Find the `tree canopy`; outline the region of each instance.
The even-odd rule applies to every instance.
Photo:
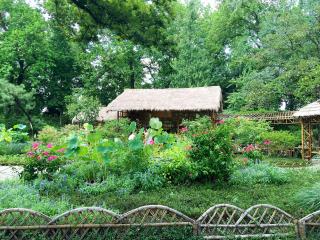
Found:
[[[292,1],[288,0],[275,0],[271,1],[257,0],[240,1],[236,0],[222,0],[216,10],[202,4],[200,0],[177,1],[173,0],[125,0],[121,1],[109,0],[58,0],[36,1],[37,7],[31,6],[24,0],[2,0],[0,5],[0,108],[3,117],[8,123],[18,120],[29,122],[30,126],[45,124],[47,116],[60,122],[71,118],[67,113],[67,105],[72,106],[69,99],[79,99],[79,94],[83,94],[83,99],[93,99],[105,106],[126,88],[158,88],[220,85],[223,90],[226,109],[232,111],[276,111],[285,103],[287,109],[293,110],[320,97],[320,2],[313,0]]]

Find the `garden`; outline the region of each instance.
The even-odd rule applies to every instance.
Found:
[[[210,206],[220,203],[229,203],[244,208],[260,203],[272,204],[298,217],[319,209],[320,205],[319,197],[320,188],[317,183],[320,179],[319,170],[315,167],[301,167],[302,160],[294,158],[279,158],[273,154],[280,148],[287,149],[299,145],[299,135],[288,131],[273,130],[267,122],[258,122],[240,118],[220,121],[214,127],[207,116],[191,121],[185,121],[177,134],[164,132],[160,119],[152,118],[147,129],[139,128],[136,123],[125,119],[107,122],[99,126],[86,124],[82,126],[68,125],[59,129],[46,125],[33,140],[29,137],[25,126],[20,124],[8,129],[1,124],[1,165],[23,165],[23,171],[19,173],[20,179],[1,181],[0,186],[0,208],[24,207],[33,209],[52,216],[73,208],[84,206],[101,206],[117,212],[122,212],[147,204],[160,204],[172,207],[192,217],[198,217]],[[278,167],[277,162],[281,165],[281,161],[292,162],[291,167]]]

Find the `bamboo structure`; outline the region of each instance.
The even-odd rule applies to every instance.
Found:
[[[282,210],[274,206],[267,204],[261,204],[255,205],[245,210],[233,205],[227,204],[220,204],[212,207],[206,211],[196,220],[193,219],[174,209],[160,205],[149,205],[140,207],[123,214],[118,214],[106,209],[97,207],[88,207],[71,210],[52,218],[32,210],[20,208],[6,209],[0,212],[0,239],[39,239],[127,239],[132,236],[132,232],[137,236],[142,233],[154,236],[155,232],[160,235],[168,229],[184,230],[189,229],[192,236],[202,236],[206,239],[253,238],[257,238],[264,239],[269,238],[291,236],[307,240],[309,236],[320,236],[320,211],[315,212],[299,220]]]

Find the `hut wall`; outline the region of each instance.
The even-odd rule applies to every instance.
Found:
[[[211,111],[131,111],[127,113],[127,115],[131,120],[136,121],[139,126],[147,128],[149,124],[150,119],[153,117],[157,117],[161,120],[163,124],[163,128],[168,131],[174,132],[178,131],[179,127],[184,119],[192,120],[199,116],[204,116],[206,115],[212,118],[215,114]]]

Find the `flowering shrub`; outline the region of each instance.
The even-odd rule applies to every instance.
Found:
[[[262,152],[254,145],[252,144],[248,144],[243,150],[243,155],[248,161],[249,159],[249,163],[259,163],[263,156]]]
[[[193,139],[192,149],[190,151],[190,156],[193,162],[195,163],[198,174],[198,179],[207,179],[220,181],[224,181],[228,180],[233,170],[232,141],[231,143],[231,130],[227,125],[222,124],[217,127],[213,130],[210,130],[206,133],[196,135]]]
[[[64,150],[65,149],[53,146],[51,143],[46,144],[42,144],[39,142],[33,142],[30,150],[27,154],[29,159],[27,163],[24,168],[24,170],[21,175],[25,180],[32,180],[40,176],[46,179],[52,179],[54,173],[58,171],[63,161],[62,162]]]

